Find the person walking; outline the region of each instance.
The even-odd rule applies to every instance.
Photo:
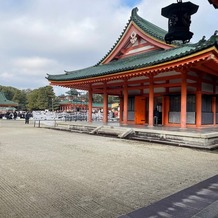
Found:
[[[29,124],[30,113],[27,111],[25,115],[25,124]]]
[[[17,113],[18,112],[14,111],[13,116],[14,120],[18,119],[17,118]]]
[[[156,109],[158,108],[155,108],[154,113],[154,125],[158,125],[159,113],[160,112]]]

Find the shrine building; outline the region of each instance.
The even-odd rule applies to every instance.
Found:
[[[154,126],[155,122],[154,115],[158,110],[158,124],[164,126],[170,126],[183,128],[192,127],[196,128],[203,127],[218,126],[218,38],[217,31],[207,40],[203,37],[198,43],[192,44],[180,44],[182,43],[167,44],[164,39],[167,32],[159,27],[140,17],[137,13],[138,9],[134,7],[129,21],[118,39],[109,52],[95,65],[84,69],[69,71],[59,75],[53,75],[49,74],[47,78],[51,85],[84,90],[88,91],[89,95],[88,108],[88,121],[92,123],[92,94],[102,94],[104,99],[103,106],[103,123],[108,123],[108,95],[118,96],[120,100],[120,124],[126,125],[129,124],[146,125],[150,127]]]
[[[18,103],[11,101],[6,98],[4,93],[2,92],[0,92],[0,114],[4,114],[9,111],[13,111],[17,109],[15,107],[19,106],[18,105]]]

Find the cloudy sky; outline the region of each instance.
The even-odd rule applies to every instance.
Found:
[[[0,85],[7,86],[12,86],[21,89],[33,89],[48,85],[48,81],[45,78],[47,73],[52,74],[62,74],[66,70],[74,70],[84,68],[96,64],[106,54],[116,41],[129,19],[133,8],[138,7],[138,14],[142,17],[164,29],[167,30],[167,19],[161,16],[161,8],[178,1],[174,0],[79,0],[0,0]],[[208,39],[218,28],[218,9],[216,9],[206,0],[190,0],[194,3],[199,5],[199,10],[192,18],[191,31],[195,33],[192,42],[198,42],[204,35]],[[56,94],[63,94],[69,89],[63,89],[54,87]]]

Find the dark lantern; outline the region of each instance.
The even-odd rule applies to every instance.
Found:
[[[198,9],[199,6],[194,4],[190,2],[184,2],[177,0],[177,3],[174,3],[166,7],[161,9],[161,15],[169,19],[168,24],[168,32],[165,36],[165,40],[168,44],[172,43],[172,41],[176,40],[183,41],[183,43],[185,43],[189,42],[193,35],[193,33],[189,31],[189,29],[191,22],[191,15],[196,13]]]

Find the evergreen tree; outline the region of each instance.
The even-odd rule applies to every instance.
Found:
[[[54,88],[50,86],[46,86],[38,89],[33,90],[28,96],[28,105],[27,105],[29,110],[46,110],[44,109],[52,110],[54,109],[53,100],[55,99],[55,95],[53,89]]]
[[[16,90],[12,99],[12,101],[17,102],[18,104],[18,105],[17,109],[20,110],[26,110],[27,99],[27,95],[25,91],[26,90]]]

